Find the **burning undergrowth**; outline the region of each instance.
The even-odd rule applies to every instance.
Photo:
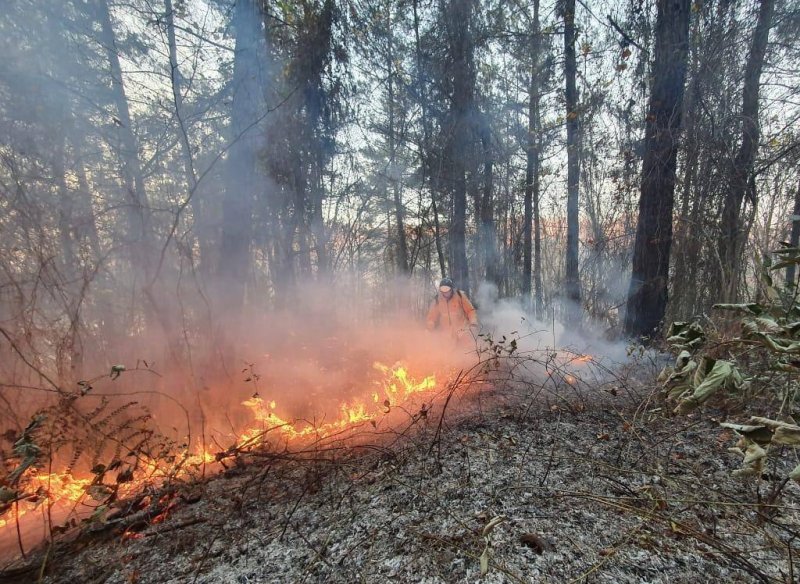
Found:
[[[159,429],[164,414],[155,418],[147,407],[124,396],[86,390],[61,392],[55,404],[39,410],[20,434],[6,437],[14,441],[5,455],[6,471],[0,491],[0,529],[6,540],[13,534],[20,552],[43,536],[56,535],[78,525],[94,530],[125,509],[129,512],[141,510],[141,493],[171,489],[174,484],[188,484],[205,475],[241,462],[241,457],[256,451],[282,452],[285,456],[301,456],[310,448],[319,451],[348,440],[351,444],[375,440],[375,436],[398,424],[403,417],[424,415],[439,389],[434,374],[416,380],[402,365],[387,366],[375,363],[370,393],[363,398],[352,397],[340,403],[337,411],[319,412],[316,417],[288,418],[275,399],[263,397],[256,391],[238,403],[250,422],[227,430],[208,428],[204,440],[186,433],[180,440]],[[132,507],[130,498],[140,498]],[[107,384],[96,383],[98,389]]]
[[[52,383],[49,404],[36,410],[26,428],[6,433],[0,482],[0,535],[5,556],[25,555],[37,542],[67,533],[111,534],[134,539],[144,528],[161,522],[177,504],[192,499],[191,486],[204,477],[230,472],[255,459],[326,461],[360,449],[390,449],[423,425],[446,425],[446,420],[485,407],[480,390],[536,377],[544,390],[567,404],[562,385],[579,398],[589,355],[552,349],[561,337],[526,318],[516,306],[485,303],[484,331],[457,344],[444,335],[428,332],[409,318],[388,318],[367,322],[332,313],[274,314],[250,321],[251,330],[237,352],[250,356],[225,378],[192,370],[193,392],[180,373],[159,371],[152,361],[139,361],[135,367],[113,366],[109,373],[64,389]],[[543,340],[544,333],[552,337],[552,345]]]
[[[258,447],[242,444],[219,454],[222,472],[203,482],[176,477],[158,489],[145,489],[117,503],[105,518],[84,529],[92,534],[115,536],[108,545],[80,541],[40,552],[2,575],[24,583],[45,572],[45,582],[232,582],[473,581],[480,577],[490,582],[581,581],[594,576],[603,581],[694,582],[699,572],[721,580],[776,581],[793,563],[774,538],[793,531],[782,519],[797,516],[792,505],[775,505],[780,517],[753,512],[740,483],[729,477],[736,458],[719,456],[727,440],[699,441],[696,436],[716,428],[700,419],[678,424],[660,415],[648,391],[656,372],[645,373],[642,361],[603,376],[603,366],[587,355],[553,350],[520,354],[505,347],[517,338],[487,346],[480,361],[411,407],[392,406],[384,417],[323,436],[260,441]],[[536,364],[542,373],[535,379],[517,373]],[[277,425],[263,436],[280,437]],[[715,486],[707,491],[709,475]]]

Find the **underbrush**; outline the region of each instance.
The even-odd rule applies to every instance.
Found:
[[[800,410],[797,405],[800,394],[800,305],[797,288],[793,285],[779,289],[773,278],[776,271],[800,264],[800,249],[787,247],[776,252],[777,262],[765,257],[758,298],[748,303],[715,305],[715,318],[672,324],[667,340],[677,356],[674,366],[665,369],[660,376],[674,415],[685,415],[707,405],[723,407],[731,419],[719,420],[719,427],[732,431],[737,440],[730,450],[742,457],[741,466],[732,474],[752,483],[760,503],[765,496],[767,504],[775,502],[789,480],[800,482],[800,459],[797,448],[800,444]]]

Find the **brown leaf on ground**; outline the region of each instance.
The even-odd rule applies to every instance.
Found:
[[[552,547],[550,544],[538,535],[534,533],[525,533],[520,536],[520,542],[532,549],[538,554],[540,555],[546,551],[551,551]]]

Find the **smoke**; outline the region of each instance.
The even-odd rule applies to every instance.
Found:
[[[624,362],[627,358],[627,348],[624,343],[611,341],[604,337],[601,328],[590,322],[585,322],[580,327],[570,328],[552,318],[547,322],[537,319],[524,306],[521,298],[499,298],[497,287],[492,282],[480,282],[476,296],[483,332],[496,341],[505,337],[516,341],[518,354],[522,354],[556,350],[564,350],[580,355],[591,355],[594,361],[609,365]]]
[[[224,391],[209,389],[210,410],[225,411],[228,418],[241,410],[240,402],[252,393],[277,402],[281,415],[291,418],[324,419],[336,414],[343,403],[370,395],[383,377],[374,364],[406,367],[411,376],[418,379],[434,374],[441,385],[457,371],[472,367],[485,353],[489,341],[516,340],[517,354],[538,356],[556,350],[581,355],[590,355],[594,361],[610,367],[627,359],[626,344],[608,340],[590,323],[572,330],[552,319],[548,322],[537,320],[525,308],[521,298],[500,298],[496,286],[487,282],[481,283],[473,300],[478,308],[481,334],[472,342],[456,342],[444,331],[426,331],[424,316],[436,290],[417,281],[396,279],[390,287],[369,284],[357,278],[338,276],[336,281],[324,285],[313,279],[297,285],[291,306],[250,315],[243,336],[239,362]]]
[[[193,401],[202,409],[207,432],[230,435],[232,427],[239,431],[252,421],[251,414],[241,403],[254,395],[276,404],[275,411],[282,419],[321,422],[337,418],[343,405],[357,401],[372,402],[372,396],[387,379],[380,366],[406,368],[410,378],[418,380],[434,375],[440,388],[453,372],[472,366],[477,360],[474,344],[456,342],[444,331],[427,331],[424,318],[430,294],[424,290],[421,302],[419,282],[397,281],[389,288],[338,274],[336,280],[323,283],[312,279],[296,283],[290,305],[258,311],[249,310],[245,324],[238,332],[236,355],[227,365],[227,375],[219,376],[219,364],[211,360],[198,364],[198,398]],[[194,414],[194,424],[200,419]]]

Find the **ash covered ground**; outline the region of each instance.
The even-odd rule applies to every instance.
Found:
[[[666,418],[649,383],[617,378],[543,391],[541,385],[520,383],[474,389],[451,403],[451,412],[442,420],[443,403],[435,404],[409,428],[367,445],[342,444],[302,456],[287,456],[278,450],[250,454],[215,479],[181,487],[180,503],[162,523],[144,526],[125,536],[81,537],[55,545],[49,556],[44,579],[45,583],[142,583],[427,582],[789,582],[800,573],[797,561],[800,524],[800,487],[780,480],[787,472],[776,458],[766,480],[745,482],[730,475],[742,459],[727,450],[736,440],[706,415]],[[31,563],[5,572],[9,580],[32,581]],[[782,486],[781,496],[770,502],[770,494]]]

